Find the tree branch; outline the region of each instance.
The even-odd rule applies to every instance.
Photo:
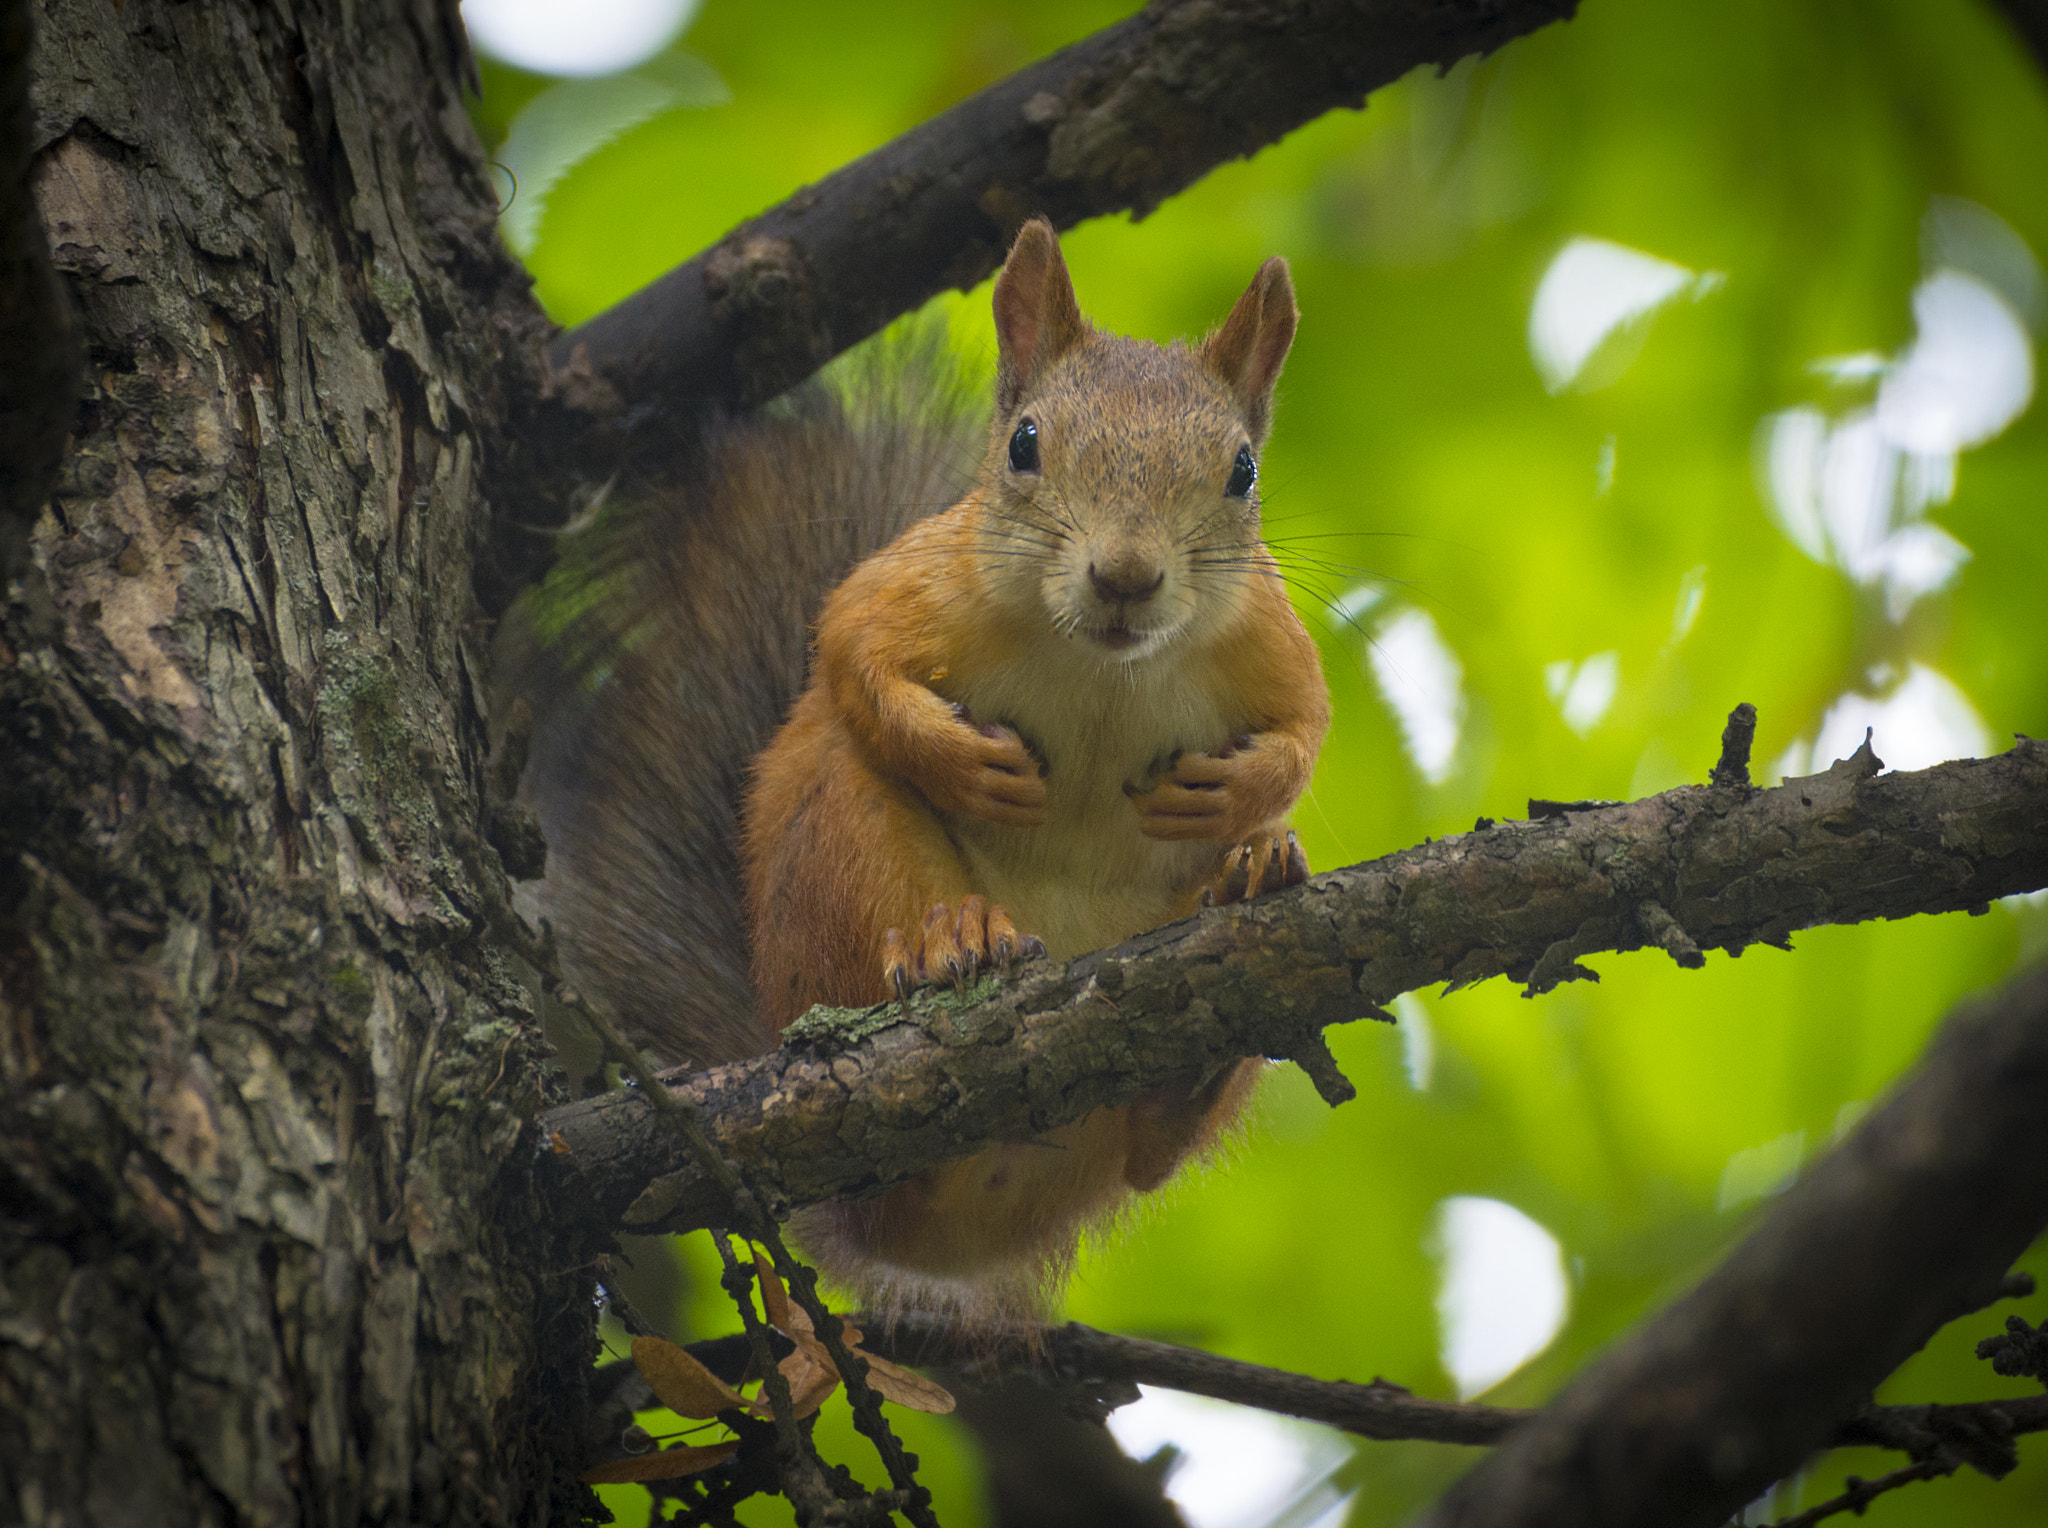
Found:
[[[1316,1378],[1167,1343],[1110,1333],[1077,1323],[1014,1328],[992,1338],[985,1330],[964,1338],[949,1320],[913,1312],[889,1317],[857,1316],[866,1349],[910,1366],[963,1366],[973,1375],[1034,1375],[1040,1383],[1087,1393],[1109,1386],[1166,1388],[1288,1415],[1380,1441],[1422,1441],[1471,1446],[1496,1445],[1542,1414],[1538,1410],[1419,1398],[1402,1386],[1378,1378],[1366,1384]],[[1913,1454],[1940,1447],[1946,1438],[1995,1436],[2005,1438],[2048,1430],[2048,1395],[1950,1405],[1872,1406],[1832,1428],[1821,1447],[1880,1447]]]
[[[55,271],[33,191],[34,137],[29,95],[34,24],[31,0],[0,0],[0,358],[0,516],[0,583],[5,581],[31,524],[50,494],[75,409],[82,364],[66,295]]]
[[[1718,1525],[1856,1418],[1856,1439],[1909,1450],[1920,1464],[1970,1463],[1995,1476],[2012,1467],[2010,1436],[1948,1426],[1941,1407],[1918,1419],[1856,1417],[1869,1392],[1959,1311],[1980,1303],[2048,1219],[2048,967],[1952,1015],[1913,1078],[1775,1204],[1756,1231],[1702,1284],[1583,1372],[1558,1400],[1455,1486],[1424,1521],[1434,1528],[1598,1528],[1612,1524]]]
[[[858,1316],[866,1348],[898,1362],[922,1367],[958,1366],[974,1374],[1033,1374],[1043,1382],[1086,1391],[1105,1386],[1168,1388],[1318,1422],[1371,1439],[1422,1441],[1466,1445],[1494,1445],[1537,1414],[1534,1410],[1428,1399],[1381,1378],[1365,1384],[1341,1380],[1324,1380],[1164,1342],[1106,1332],[1077,1323],[1054,1326],[1017,1326],[993,1335],[981,1330],[964,1337],[948,1319],[911,1311],[893,1316]],[[1127,1389],[1120,1400],[1136,1399],[1136,1391]]]
[[[1986,907],[1992,898],[2048,885],[2048,745],[2026,739],[2005,755],[1881,777],[1868,744],[1824,773],[1768,789],[1687,786],[1633,803],[1587,807],[1459,835],[1314,879],[1299,890],[1204,914],[1062,965],[1037,961],[1014,981],[870,1010],[806,1015],[776,1052],[676,1081],[767,1203],[784,1207],[870,1193],[996,1140],[1019,1140],[1248,1055],[1307,1058],[1326,1099],[1348,1096],[1320,1036],[1324,1025],[1374,1015],[1398,993],[1440,981],[1457,987],[1504,973],[1537,994],[1567,979],[1593,979],[1580,956],[1661,945],[1683,966],[1703,964],[1703,949],[1777,943],[1804,926]],[[725,1222],[725,1196],[635,1094],[613,1093],[548,1112],[556,1205],[600,1239],[614,1229],[681,1231]]]
[[[1124,209],[1141,216],[1221,163],[1247,156],[1333,108],[1361,108],[1367,93],[1426,63],[1442,67],[1572,14],[1577,0],[1444,0],[1424,7],[1387,0],[1156,0],[1141,12],[999,82],[741,225],[709,249],[552,343],[560,410],[541,426],[556,448],[580,449],[614,467],[628,435],[711,404],[746,407],[776,396],[830,359],[948,288],[968,289],[996,270],[1021,222],[1043,214],[1061,228]]]
[[[2048,71],[2048,0],[1993,0],[1993,8],[2003,14],[2042,68]]]
[[[1576,0],[1457,0],[1425,7],[1372,0],[1157,0],[1141,12],[1003,80],[730,232],[720,243],[555,342],[550,359],[566,370],[577,349],[627,403],[672,406],[697,399],[747,407],[777,395],[832,357],[948,287],[969,288],[996,270],[1018,226],[1041,213],[1061,228],[1121,209],[1143,215],[1223,162],[1249,155],[1332,108],[1362,106],[1366,94],[1423,64],[1447,65],[1573,13]]]

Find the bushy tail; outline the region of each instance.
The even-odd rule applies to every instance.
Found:
[[[756,1053],[775,1044],[754,1020],[743,919],[737,816],[747,770],[805,685],[811,626],[824,597],[857,561],[964,494],[982,448],[986,404],[966,384],[935,323],[892,332],[837,363],[820,379],[745,417],[709,424],[659,485],[631,488],[565,541],[554,570],[512,609],[497,641],[498,716],[525,698],[536,723],[519,798],[537,814],[549,849],[544,879],[520,887],[521,912],[553,922],[569,976],[665,1062],[705,1065]]]

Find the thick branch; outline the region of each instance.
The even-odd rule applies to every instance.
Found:
[[[1703,949],[1778,943],[1799,927],[1985,907],[1992,898],[2048,885],[2048,745],[2025,740],[2005,755],[1881,777],[1868,747],[1824,773],[1773,788],[1685,787],[1646,799],[1490,827],[1314,878],[1305,888],[1189,919],[1059,967],[1045,961],[963,1003],[949,994],[901,1009],[805,1017],[776,1052],[681,1080],[714,1136],[770,1202],[794,1205],[869,1193],[996,1140],[1020,1140],[1246,1055],[1303,1057],[1328,1098],[1345,1096],[1320,1034],[1323,1026],[1371,1015],[1398,993],[1440,981],[1459,986],[1503,973],[1537,991],[1592,974],[1579,956],[1660,945],[1682,965],[1700,965]],[[724,1221],[723,1193],[690,1164],[643,1100],[625,1092],[579,1102],[544,1116],[557,1141],[557,1205],[593,1217],[593,1236],[617,1226],[678,1232]]]
[[[49,495],[75,408],[81,365],[67,298],[55,273],[33,191],[33,129],[29,98],[33,9],[30,0],[0,0],[0,359],[0,510],[0,583],[4,581],[28,527]]]
[[[1591,1367],[1540,1416],[1451,1490],[1426,1521],[1436,1528],[1718,1524],[1826,1442],[1878,1384],[1960,1310],[1981,1302],[2048,1219],[2048,968],[1951,1017],[1914,1078],[1776,1204],[1758,1229],[1708,1280]],[[1960,1458],[1996,1475],[2011,1467],[2010,1442],[1943,1428],[1942,1408],[1928,1408],[1916,1454],[1951,1464]],[[1913,1447],[1892,1428],[1865,1419],[1872,1442]]]
[[[2048,70],[2048,0],[1994,0],[1994,8],[2002,12],[2044,70]]]
[[[631,406],[671,407],[703,399],[746,406],[773,397],[845,349],[949,287],[968,288],[994,271],[1021,222],[1042,213],[1060,228],[1126,208],[1141,216],[1221,163],[1244,157],[1335,107],[1361,107],[1367,93],[1423,64],[1447,65],[1573,13],[1576,0],[1454,0],[1422,7],[1386,0],[1157,0],[1144,11],[990,87],[730,232],[721,242],[556,342],[550,355],[562,370],[580,348],[594,374]]]

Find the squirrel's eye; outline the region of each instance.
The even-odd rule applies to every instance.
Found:
[[[1013,471],[1021,473],[1037,473],[1040,469],[1037,425],[1028,418],[1020,422],[1010,440],[1008,456],[1010,466]]]
[[[1248,496],[1255,481],[1257,472],[1255,460],[1248,446],[1241,446],[1236,456],[1231,474],[1226,485],[1226,494],[1232,497],[1243,498]]]

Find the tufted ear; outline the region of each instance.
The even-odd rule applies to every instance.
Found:
[[[1009,410],[1043,371],[1084,337],[1087,331],[1051,224],[1042,217],[1023,224],[995,285],[993,304],[999,351],[997,405],[999,413]]]
[[[1238,403],[1255,438],[1262,441],[1269,427],[1274,386],[1295,334],[1298,314],[1287,262],[1277,255],[1265,263],[1223,324],[1202,343],[1199,354],[1212,373],[1224,383]]]

